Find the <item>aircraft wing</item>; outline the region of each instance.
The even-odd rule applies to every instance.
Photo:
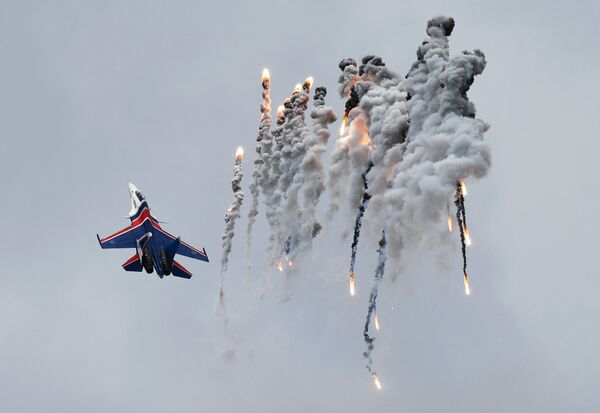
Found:
[[[204,261],[208,262],[209,260],[205,250],[201,250],[201,251],[182,241],[177,251],[177,254]]]
[[[141,225],[134,226],[129,226],[120,230],[113,234],[101,239],[98,234],[97,237],[100,244],[101,248],[105,249],[110,248],[136,248],[136,240],[142,237],[146,233]]]
[[[209,260],[205,250],[199,250],[195,248],[183,241],[180,241],[180,244],[176,252],[176,254],[182,255],[188,257],[208,262]],[[158,231],[155,231],[155,236],[160,238],[163,244],[167,245],[176,240],[174,236],[158,226],[153,224],[154,228]]]

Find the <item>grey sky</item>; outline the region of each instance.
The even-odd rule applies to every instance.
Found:
[[[0,274],[0,410],[8,412],[109,411],[260,412],[397,412],[497,412],[598,411],[600,400],[595,383],[600,374],[596,254],[600,199],[596,190],[599,119],[596,113],[600,64],[596,27],[600,16],[600,2],[399,2],[395,1],[215,2],[1,2],[0,7],[0,174],[3,184],[0,215],[2,270]],[[490,176],[471,186],[466,207],[475,244],[469,251],[473,296],[463,297],[458,244],[440,252],[418,247],[408,253],[401,277],[383,284],[379,308],[383,329],[373,356],[385,389],[377,393],[364,368],[361,332],[376,255],[376,239],[361,240],[357,269],[358,297],[351,301],[345,292],[350,240],[339,240],[349,218],[341,216],[327,228],[304,271],[293,282],[293,299],[283,304],[278,297],[279,279],[265,267],[266,225],[262,212],[256,225],[253,274],[246,284],[243,246],[247,207],[238,225],[227,280],[232,325],[237,335],[235,360],[225,364],[221,358],[226,342],[215,316],[223,214],[231,199],[230,183],[233,155],[238,144],[247,149],[245,189],[249,181],[259,117],[261,69],[270,68],[275,108],[295,83],[310,75],[329,89],[328,102],[340,113],[344,105],[336,96],[339,59],[376,53],[399,74],[408,71],[429,18],[440,13],[454,16],[457,25],[449,41],[452,53],[481,47],[489,62],[469,93],[481,118],[493,125],[486,137],[492,147],[493,165]],[[127,182],[134,182],[147,197],[155,215],[190,243],[206,247],[212,263],[184,262],[196,276],[190,281],[125,273],[119,265],[129,257],[126,251],[100,251],[94,234],[107,234],[127,225]]]

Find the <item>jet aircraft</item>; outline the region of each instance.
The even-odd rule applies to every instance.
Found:
[[[131,223],[128,227],[104,238],[97,237],[102,249],[119,248],[135,248],[136,253],[121,266],[127,271],[133,271],[140,272],[144,269],[149,275],[155,268],[157,275],[161,278],[170,275],[189,279],[193,274],[174,259],[176,254],[208,262],[208,257],[204,248],[200,250],[195,248],[172,235],[162,228],[158,220],[151,215],[149,206],[145,198],[135,185],[129,182],[129,191],[131,199],[131,209],[129,216]]]

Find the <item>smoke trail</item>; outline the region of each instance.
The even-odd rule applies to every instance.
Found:
[[[298,84],[291,99],[292,109],[292,116],[285,125],[284,132],[286,144],[282,151],[284,155],[285,162],[283,166],[278,190],[282,196],[279,206],[279,232],[278,237],[280,244],[291,235],[293,242],[298,237],[299,203],[298,195],[303,183],[303,175],[299,171],[306,152],[306,141],[309,140],[310,132],[305,122],[305,113],[308,103],[310,89],[314,80],[310,77],[302,85]]]
[[[363,58],[359,71],[362,80],[355,84],[354,88],[360,90],[359,104],[366,116],[373,148],[370,152],[370,159],[369,163],[361,176],[362,184],[361,192],[362,198],[355,220],[353,241],[351,247],[350,284],[350,294],[354,295],[354,269],[362,222],[367,208],[371,203],[373,194],[380,197],[382,193],[389,184],[389,175],[394,166],[399,160],[399,156],[391,157],[385,157],[389,149],[404,142],[408,123],[406,104],[406,95],[399,87],[399,78],[386,67],[382,59],[377,56],[370,55]],[[381,232],[384,225],[380,225],[376,228]],[[381,217],[377,216],[375,221],[381,221]]]
[[[222,236],[222,247],[223,249],[221,263],[220,291],[219,296],[219,307],[225,317],[226,315],[224,292],[224,276],[227,270],[230,253],[232,249],[232,241],[235,234],[235,222],[240,216],[240,210],[243,202],[244,196],[241,185],[243,174],[242,166],[243,154],[241,146],[236,152],[233,170],[234,174],[231,182],[234,199],[231,205],[228,209],[225,216],[225,230]]]
[[[274,230],[275,230],[270,249],[270,255],[275,258],[285,238],[284,234],[282,215],[283,204],[285,201],[285,195],[287,188],[291,182],[288,177],[292,155],[292,146],[293,132],[292,121],[295,117],[295,105],[296,97],[302,90],[301,85],[297,84],[293,89],[291,97],[284,102],[284,112],[285,120],[282,131],[280,144],[281,148],[277,162],[278,168],[277,180],[275,190],[272,199],[273,203],[272,205],[275,223]]]
[[[257,157],[254,163],[253,180],[250,186],[250,190],[252,197],[250,209],[248,215],[248,219],[246,245],[246,259],[248,263],[248,270],[250,270],[249,257],[252,241],[252,231],[258,212],[260,184],[263,174],[268,176],[268,169],[265,168],[265,160],[270,157],[270,139],[268,139],[272,120],[271,119],[270,79],[270,75],[268,70],[264,68],[262,78],[262,101],[260,109],[261,114],[259,132],[257,138],[257,143],[256,147]]]
[[[350,173],[350,157],[349,155],[350,147],[345,136],[346,132],[346,127],[349,115],[348,102],[355,100],[351,95],[353,92],[353,85],[359,80],[357,62],[351,58],[346,58],[341,61],[338,66],[342,72],[338,80],[339,86],[338,90],[341,97],[347,100],[340,130],[340,137],[337,141],[331,156],[331,164],[328,169],[328,176],[327,187],[330,192],[330,203],[326,215],[327,220],[332,219],[336,212],[340,209],[341,201],[344,195],[343,188],[346,187],[345,183]]]
[[[461,244],[461,249],[463,261],[463,279],[465,290],[466,295],[470,295],[470,285],[467,272],[466,240],[465,234],[466,228],[464,200],[464,196],[461,183],[458,183],[456,187],[455,198],[454,202],[457,209],[456,214],[457,222],[459,229],[460,238]]]
[[[296,182],[302,185],[303,205],[298,221],[299,230],[297,243],[292,250],[292,258],[294,259],[311,245],[313,240],[321,229],[321,225],[316,218],[316,209],[325,187],[325,176],[321,159],[327,148],[326,144],[330,134],[328,126],[336,120],[336,116],[331,107],[325,106],[326,88],[320,86],[315,89],[313,100],[314,106],[309,115],[314,121],[312,133],[307,135],[304,142],[306,151],[301,163]]]
[[[350,95],[352,86],[357,82],[360,78],[358,74],[359,72],[356,60],[349,58],[344,58],[338,65],[339,69],[343,72],[338,79],[339,87],[338,91],[341,98],[347,99]]]
[[[431,40],[420,47],[418,55],[422,60],[409,72],[411,97],[409,104],[410,123],[405,151],[402,162],[397,165],[392,188],[384,194],[389,213],[388,239],[391,257],[399,257],[401,242],[400,234],[418,240],[422,233],[427,233],[427,228],[439,222],[440,218],[444,213],[447,200],[456,188],[456,183],[465,178],[480,178],[485,176],[491,164],[489,147],[483,142],[483,137],[489,126],[481,120],[475,118],[475,106],[467,99],[467,93],[474,81],[474,77],[482,73],[485,67],[485,57],[481,51],[465,52],[448,59],[448,37],[454,24],[452,18],[437,18],[429,21],[427,31]]]
[[[291,98],[286,98],[282,109],[278,109],[278,116],[277,127],[273,131],[273,153],[266,193],[268,193],[266,214],[270,227],[269,245],[270,259],[272,262],[275,257],[274,253],[281,244],[279,208],[283,195],[279,187],[279,183],[284,172],[283,168],[287,160],[284,158],[284,148],[287,150],[286,146],[289,133],[289,122],[292,116],[292,105]]]
[[[285,216],[287,228],[292,234],[297,234],[298,230],[297,225],[297,221],[299,217],[299,193],[304,183],[305,176],[301,169],[303,161],[312,143],[312,139],[310,131],[305,122],[305,114],[309,99],[310,88],[312,87],[313,80],[311,76],[304,82],[301,93],[297,95],[293,101],[295,110],[294,117],[291,122],[293,138],[292,139],[292,154],[286,182],[287,186],[285,193],[286,203],[282,212]]]
[[[345,59],[338,65],[343,72],[339,79],[342,96],[346,98],[344,117],[337,148],[333,155],[333,163],[330,169],[330,187],[332,191],[332,202],[328,211],[328,217],[332,217],[339,208],[344,195],[339,188],[347,188],[347,203],[353,211],[358,209],[363,195],[363,174],[370,160],[374,162],[376,169],[380,169],[384,154],[391,145],[402,140],[407,121],[406,108],[401,106],[405,99],[405,94],[397,88],[400,79],[387,68],[380,56],[368,55],[363,58],[357,72],[354,59]],[[384,120],[392,106],[393,108],[385,126]],[[377,153],[371,154],[372,149]],[[349,128],[345,127],[348,122]]]
[[[364,219],[368,224],[367,228],[374,237],[381,232],[385,223],[385,205],[384,194],[392,179],[396,165],[401,161],[404,151],[409,122],[407,104],[407,95],[398,79],[390,78],[379,85],[372,85],[366,93],[361,98],[360,105],[367,115],[369,122],[369,131],[373,145],[373,149],[371,153],[371,161],[375,164],[366,177],[369,184],[369,193],[371,197]]]
[[[359,240],[363,216],[368,205],[371,195],[369,194],[367,176],[374,164],[371,160],[362,176],[363,184],[363,194],[360,206],[357,214],[355,220],[353,235],[353,241],[351,245],[350,279],[350,294],[354,295],[355,291],[354,286],[355,275],[354,271],[358,244]]]
[[[366,367],[371,375],[376,378],[376,373],[372,368],[373,361],[371,355],[374,348],[374,340],[376,339],[369,334],[369,330],[372,316],[376,310],[378,293],[378,289],[383,277],[387,258],[386,253],[386,246],[387,244],[385,231],[383,231],[381,240],[379,241],[378,258],[378,263],[376,269],[374,281],[369,298],[369,304],[365,323],[363,331],[364,340],[367,348],[363,355],[366,360]]]
[[[384,92],[376,88],[372,88],[361,99],[361,105],[371,118],[370,126],[372,138],[375,144],[375,149],[372,158],[377,168],[371,173],[372,179],[370,190],[372,197],[366,219],[372,232],[377,233],[383,228],[386,209],[390,200],[386,193],[396,173],[396,167],[404,157],[407,145],[421,130],[425,118],[435,111],[437,105],[436,94],[439,88],[439,79],[448,59],[448,38],[454,26],[454,19],[445,17],[436,17],[427,22],[427,36],[417,50],[417,59],[403,81],[393,78],[383,84]]]
[[[362,196],[362,175],[368,164],[370,156],[371,144],[366,117],[359,106],[350,111],[349,120],[349,129],[346,136],[340,137],[337,141],[337,145],[332,154],[332,164],[329,168],[328,190],[330,188],[330,204],[326,216],[329,221],[339,209],[342,204],[347,206],[350,211],[356,211],[360,204]]]
[[[276,126],[266,140],[271,140],[271,157],[265,159],[265,172],[268,167],[268,173],[263,174],[261,181],[261,188],[265,196],[266,210],[265,214],[269,225],[269,250],[271,250],[275,244],[278,223],[277,214],[277,208],[280,196],[277,192],[277,187],[281,173],[280,165],[281,163],[281,153],[283,146],[282,134],[286,118],[285,105],[280,105],[277,111],[277,119]]]
[[[398,259],[403,249],[403,237],[418,240],[429,225],[437,223],[452,191],[457,190],[457,218],[461,233],[465,290],[469,293],[468,279],[466,269],[466,245],[464,219],[464,200],[461,189],[455,184],[464,177],[482,177],[490,167],[489,148],[483,144],[483,134],[489,126],[474,117],[476,108],[468,101],[467,93],[476,75],[481,74],[485,66],[485,59],[481,51],[465,52],[455,58],[449,59],[448,38],[454,26],[454,19],[439,17],[429,21],[427,28],[428,39],[419,47],[417,54],[418,60],[399,87],[409,92],[407,108],[410,120],[404,141],[391,146],[384,155],[383,160],[395,158],[394,176],[390,189],[383,192],[382,199],[389,214],[384,214],[389,224],[384,238],[380,244],[379,257],[374,286],[371,292],[366,322],[363,334],[367,349],[364,355],[367,360],[367,369],[376,378],[372,366],[373,337],[369,335],[369,326],[376,304],[379,281],[382,277],[386,260],[385,241],[389,241],[390,254]],[[371,132],[372,138],[376,133]]]

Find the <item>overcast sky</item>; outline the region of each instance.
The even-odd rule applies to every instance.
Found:
[[[20,2],[0,1],[0,231],[0,410],[8,412],[324,412],[499,412],[598,411],[600,280],[598,276],[598,161],[600,123],[598,109],[600,59],[597,30],[600,2],[327,1],[115,2]],[[473,295],[463,296],[458,244],[439,252],[418,246],[407,257],[398,280],[384,282],[378,308],[383,329],[377,340],[373,359],[384,386],[378,393],[364,367],[362,329],[375,261],[376,238],[361,240],[357,268],[358,297],[348,298],[346,282],[350,239],[340,240],[351,217],[342,215],[327,226],[314,251],[293,281],[291,301],[281,302],[281,280],[265,263],[267,228],[262,212],[256,227],[252,274],[246,279],[244,254],[247,196],[226,279],[234,338],[225,338],[215,313],[223,216],[232,196],[230,184],[233,155],[238,144],[247,148],[245,189],[250,175],[259,116],[261,69],[271,69],[274,105],[279,104],[294,84],[309,75],[329,89],[328,101],[339,114],[344,104],[336,95],[339,60],[371,53],[380,55],[395,72],[406,73],[424,36],[427,19],[440,13],[455,17],[456,26],[450,40],[451,52],[480,47],[489,63],[469,92],[480,117],[492,125],[486,136],[493,153],[491,175],[471,185],[466,205],[474,244],[469,251]],[[126,226],[129,207],[127,182],[135,182],[167,229],[208,252],[211,264],[181,259],[195,275],[190,281],[124,272],[120,267],[131,251],[100,250],[96,238]],[[233,346],[236,355],[226,363],[222,353]]]

